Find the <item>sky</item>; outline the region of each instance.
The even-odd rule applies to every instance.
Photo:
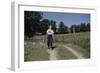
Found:
[[[43,12],[43,19],[47,19],[56,21],[57,26],[59,23],[59,22],[63,21],[65,25],[69,26],[69,27],[74,24],[77,24],[75,25],[82,23],[90,23],[90,14],[76,13],[68,13],[54,12]]]

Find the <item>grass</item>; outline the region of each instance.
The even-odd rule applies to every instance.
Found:
[[[66,34],[55,34],[54,37],[55,41],[54,41],[56,48],[57,46],[58,55],[59,59],[63,60],[64,59],[76,59],[76,57],[70,52],[62,46],[62,44],[66,44],[68,46],[72,48],[78,52],[83,54],[86,58],[90,58],[90,32],[79,32],[81,33],[76,33],[76,43],[74,43],[75,40],[73,39],[74,37],[72,33]],[[39,42],[31,40],[32,41],[25,41],[26,44],[24,46],[25,50],[24,48],[25,52],[24,50],[24,60],[25,62],[30,61],[38,61],[49,60],[49,54],[45,51],[47,51],[47,47],[45,46],[40,45]],[[38,36],[34,37],[37,38],[37,37],[41,39],[45,38],[44,37],[44,35],[42,36]]]
[[[49,60],[49,56],[47,52],[46,53],[47,48],[43,47],[44,46],[39,45],[39,43],[32,44],[32,42],[26,42],[29,44],[25,45],[25,49],[31,49],[26,51],[29,51],[23,54],[26,55],[24,57],[24,61],[38,61]]]
[[[72,33],[69,33],[69,34],[57,34],[55,35],[55,41],[56,43],[60,43],[61,44],[63,43],[63,44],[66,44],[68,46],[74,49],[80,53],[84,54],[85,57],[87,58],[90,58],[90,32],[80,32],[80,33],[76,33],[76,39],[74,39],[74,37]],[[75,42],[75,41],[77,41]],[[63,51],[63,50],[62,51]],[[64,52],[63,52],[64,53]]]
[[[58,49],[59,59],[63,60],[64,59],[76,59],[76,57],[70,52],[62,47],[63,48],[60,48]]]
[[[78,52],[83,54],[85,58],[90,58],[90,52],[89,52],[83,48],[79,46],[72,44],[68,44],[66,45],[72,48],[74,48],[74,50],[76,50]]]
[[[87,51],[90,52],[90,32],[84,32],[82,33],[77,33],[77,41],[76,45],[77,45],[83,48]]]
[[[74,37],[72,33],[66,34],[56,34],[55,37],[55,42],[60,43],[62,42],[68,44],[73,44],[73,43],[78,46],[79,46],[83,48],[89,52],[90,52],[90,32],[79,32],[81,33],[76,33],[76,39],[74,39]],[[75,42],[76,40],[76,43],[74,43]]]
[[[58,54],[60,60],[69,59],[76,59],[76,57],[70,52],[62,46],[61,47],[61,43],[60,45],[56,43]],[[57,47],[57,45],[58,45],[58,46]]]

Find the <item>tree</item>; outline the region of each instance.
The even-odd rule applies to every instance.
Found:
[[[42,13],[41,12],[31,11],[25,11],[24,14],[24,18],[25,28],[24,26],[25,32],[24,30],[25,37],[32,37],[35,33],[40,31],[39,29],[40,21],[41,17],[42,19]]]
[[[75,30],[76,26],[77,25],[71,25],[70,30],[72,34],[73,32],[73,27]]]
[[[58,32],[62,34],[68,33],[69,31],[69,30],[68,26],[64,25],[63,21],[62,23],[61,21],[59,24]]]
[[[43,19],[40,24],[40,30],[42,34],[46,34],[46,32],[48,28],[48,27],[50,24],[50,20],[46,19]]]
[[[88,23],[87,26],[87,31],[90,31],[90,23]]]
[[[82,32],[86,32],[87,30],[87,28],[86,23],[81,23],[80,26],[80,31]]]
[[[63,22],[61,21],[59,24],[58,32],[60,33],[64,33],[64,28],[65,26]]]
[[[56,25],[56,21],[52,20],[51,19],[50,24],[52,27],[52,28],[56,34],[56,27],[57,29]]]
[[[64,33],[69,33],[69,29],[68,26],[64,26]]]
[[[76,25],[76,31],[77,33],[80,32],[80,26],[78,25]]]

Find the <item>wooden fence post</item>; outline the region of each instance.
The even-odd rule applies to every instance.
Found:
[[[73,26],[73,38],[74,44],[77,44],[77,39],[75,29]]]

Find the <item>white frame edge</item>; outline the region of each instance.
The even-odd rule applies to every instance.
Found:
[[[19,47],[18,42],[18,4],[14,2],[12,2],[11,5],[11,70],[15,70],[13,71],[17,70],[15,71],[19,70],[18,67],[19,69],[18,64],[18,57],[19,59],[18,54],[18,45]]]

